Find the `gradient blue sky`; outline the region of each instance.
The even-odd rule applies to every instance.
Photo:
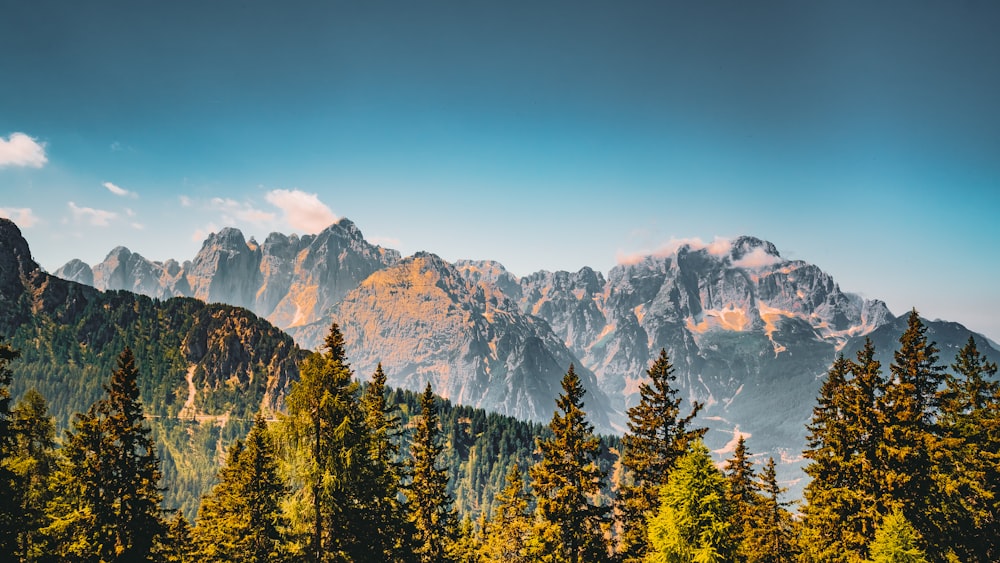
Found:
[[[0,212],[17,219],[39,263],[52,271],[74,256],[94,264],[119,243],[151,259],[191,258],[206,232],[231,224],[262,240],[271,230],[305,233],[332,216],[352,218],[369,238],[408,254],[425,249],[447,258],[496,258],[519,276],[540,269],[610,268],[625,255],[656,250],[673,239],[757,236],[773,241],[785,257],[809,260],[832,274],[844,290],[885,300],[897,315],[915,306],[927,317],[955,320],[1000,340],[1000,221],[1000,5],[995,2],[329,2],[68,2],[38,3],[0,0]],[[307,217],[298,211],[311,194],[332,214]]]

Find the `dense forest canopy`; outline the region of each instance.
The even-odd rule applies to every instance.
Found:
[[[142,364],[126,345],[93,402],[62,425],[43,393],[31,389],[12,405],[13,369],[26,356],[6,340],[0,346],[0,477],[4,482],[2,552],[10,560],[317,561],[996,561],[1000,446],[1000,391],[996,364],[987,360],[972,337],[948,367],[939,364],[938,350],[914,310],[888,370],[879,364],[871,341],[852,358],[840,356],[830,367],[810,420],[806,498],[796,509],[783,499],[772,458],[759,465],[744,438],[721,469],[713,463],[696,426],[697,403],[686,413],[676,396],[669,357],[663,352],[648,370],[640,404],[629,410],[629,431],[622,440],[596,436],[585,412],[585,392],[570,365],[549,425],[532,424],[441,401],[429,386],[421,393],[387,389],[381,367],[367,379],[352,373],[337,324],[332,326],[323,351],[299,357],[299,378],[291,384],[285,411],[258,410],[224,452],[225,461],[197,503],[194,518],[165,501],[174,483],[163,469],[164,447],[153,440],[155,421],[167,419],[191,442],[200,439],[198,428],[220,428],[217,420],[179,420],[176,412],[149,413],[141,396]]]

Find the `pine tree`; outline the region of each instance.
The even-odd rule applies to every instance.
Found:
[[[666,482],[677,459],[683,455],[689,442],[704,435],[705,428],[691,429],[690,426],[703,405],[695,401],[688,416],[681,417],[680,408],[682,401],[674,387],[676,376],[665,349],[661,349],[660,355],[647,371],[650,381],[639,384],[640,403],[628,410],[629,433],[622,438],[623,449],[621,462],[626,470],[626,483],[622,486],[617,505],[621,531],[618,552],[622,560],[628,562],[641,561],[648,549],[646,523],[657,509],[659,490]]]
[[[945,482],[938,484],[947,494],[947,521],[951,524],[950,547],[964,560],[993,561],[1000,558],[1000,477],[1000,381],[996,380],[997,364],[988,361],[978,349],[974,338],[970,336],[968,343],[961,349],[951,367],[955,374],[946,374],[945,385],[938,395],[940,407],[938,424],[943,444],[937,459],[940,477]]]
[[[166,533],[160,539],[156,548],[156,560],[165,563],[194,563],[198,560],[194,551],[194,542],[190,525],[181,511],[176,511],[168,524]]]
[[[18,514],[16,558],[23,561],[34,560],[43,554],[38,541],[39,531],[47,525],[48,519],[44,509],[52,497],[52,480],[57,467],[57,453],[55,449],[55,428],[53,419],[49,415],[44,397],[34,389],[29,389],[13,409],[13,428],[16,439],[9,465],[15,476],[17,498],[16,509]]]
[[[780,496],[784,491],[777,483],[775,464],[773,456],[765,466],[760,476],[760,480],[756,487],[760,492],[758,501],[749,516],[747,529],[752,531],[742,537],[741,554],[747,563],[787,563],[793,561],[796,555],[793,543],[794,525],[791,515],[786,508],[788,504],[780,500]]]
[[[870,548],[872,563],[927,563],[927,558],[918,545],[920,538],[919,534],[905,517],[900,510],[896,509],[885,517],[875,536]]]
[[[753,468],[753,464],[746,446],[745,437],[741,434],[738,439],[732,458],[727,460],[724,471],[728,485],[726,499],[731,511],[731,529],[737,549],[737,557],[740,562],[748,559],[744,544],[757,534],[752,528],[754,521],[754,513],[763,500],[759,494],[759,488]]]
[[[934,549],[943,552],[948,541],[941,511],[940,492],[936,484],[938,477],[933,459],[938,453],[941,446],[937,436],[935,420],[938,390],[944,380],[943,368],[937,364],[937,346],[928,340],[926,327],[914,309],[908,319],[908,328],[900,338],[900,347],[895,353],[891,366],[892,380],[886,391],[883,411],[886,417],[881,455],[881,462],[885,471],[883,479],[888,508],[901,508],[906,517]]]
[[[863,558],[870,538],[863,533],[863,525],[856,521],[856,516],[862,512],[863,494],[855,488],[855,481],[850,471],[854,450],[855,430],[848,419],[850,390],[848,378],[854,364],[841,355],[833,363],[821,388],[808,429],[808,442],[803,456],[810,461],[804,470],[812,479],[803,492],[808,505],[804,506],[804,521],[801,548],[806,560],[824,563],[840,563]]]
[[[369,439],[368,489],[371,493],[370,504],[364,512],[365,522],[359,523],[367,528],[359,535],[369,541],[368,551],[373,554],[381,554],[380,559],[386,561],[396,558],[407,548],[403,544],[405,519],[402,506],[398,499],[402,469],[397,461],[399,450],[398,442],[401,434],[399,415],[395,406],[390,406],[386,399],[386,376],[379,362],[362,400]]]
[[[107,396],[93,404],[87,412],[78,415],[63,447],[65,463],[57,479],[59,491],[51,506],[54,519],[45,531],[51,540],[51,553],[69,560],[148,561],[154,542],[165,529],[159,506],[163,496],[157,485],[161,476],[156,450],[145,423],[137,385],[138,373],[131,350],[127,347],[118,358],[118,366],[105,389]]]
[[[369,443],[364,413],[358,398],[358,384],[352,380],[352,374],[344,352],[344,340],[337,324],[333,323],[325,342],[325,352],[311,354],[300,366],[300,380],[293,385],[288,398],[289,417],[296,439],[308,452],[310,461],[305,468],[306,474],[297,477],[304,483],[311,507],[311,538],[308,550],[310,560],[317,562],[358,559],[366,555],[367,539],[359,537],[355,523],[365,520],[366,499],[372,492],[365,489]]]
[[[194,536],[199,548],[198,556],[203,559],[218,561],[246,561],[252,563],[263,563],[280,559],[283,555],[284,543],[283,529],[285,525],[281,505],[286,493],[286,488],[278,473],[278,464],[265,419],[259,414],[244,443],[237,441],[230,449],[226,465],[220,472],[218,484],[204,500],[200,510]]]
[[[20,356],[20,352],[7,344],[0,337],[0,559],[13,558],[17,550],[17,540],[20,516],[17,512],[19,491],[18,493],[16,476],[9,466],[15,445],[15,434],[12,424],[10,386],[12,382],[12,372],[8,365]]]
[[[452,509],[452,500],[447,491],[448,470],[437,466],[443,447],[438,441],[439,427],[438,406],[429,382],[420,398],[421,415],[417,422],[414,436],[410,451],[409,470],[411,481],[406,489],[407,505],[410,515],[410,522],[414,530],[413,551],[420,563],[451,561],[451,545],[454,541],[458,530],[455,513]]]
[[[531,516],[529,510],[529,499],[519,466],[514,464],[506,477],[507,485],[496,497],[496,507],[492,517],[484,527],[483,534],[484,538],[481,553],[485,561],[502,561],[512,563],[527,563],[534,560],[535,555],[529,551],[529,541],[532,527]]]
[[[606,476],[597,463],[601,446],[583,409],[584,390],[572,364],[562,380],[563,391],[556,400],[557,409],[549,426],[552,434],[550,438],[540,439],[538,445],[542,455],[542,460],[531,468],[532,485],[537,501],[538,516],[547,534],[542,543],[555,560],[576,563],[583,561],[600,561],[607,558],[607,548],[603,529],[607,521],[608,508],[594,503]]]
[[[688,453],[679,460],[667,483],[661,490],[659,511],[649,522],[649,538],[650,550],[646,559],[651,563],[719,563],[733,561],[736,548],[731,529],[731,510],[726,499],[727,487],[725,476],[713,465],[707,449],[699,439],[690,444]]]

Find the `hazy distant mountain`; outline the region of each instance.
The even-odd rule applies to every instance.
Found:
[[[669,251],[628,261],[603,274],[586,267],[577,272],[538,272],[518,279],[497,262],[464,260],[451,264],[425,252],[401,261],[398,252],[367,244],[358,229],[345,218],[317,236],[299,237],[271,234],[262,246],[232,228],[210,236],[194,261],[184,263],[176,277],[164,265],[131,265],[119,249],[93,271],[97,288],[108,279],[143,292],[154,277],[171,292],[248,307],[289,331],[302,347],[318,347],[333,319],[344,328],[350,358],[361,377],[382,361],[392,384],[420,390],[427,380],[446,398],[541,421],[550,418],[559,378],[571,362],[577,364],[591,393],[586,407],[601,428],[623,431],[626,409],[638,401],[638,386],[661,347],[670,354],[684,397],[705,403],[702,420],[712,428],[705,441],[722,456],[733,444],[736,431],[750,436],[751,451],[783,459],[785,479],[797,479],[807,422],[823,375],[839,351],[851,355],[870,334],[888,364],[904,325],[881,302],[842,292],[831,276],[806,261],[784,259],[772,243],[748,236],[728,241],[678,243]],[[942,364],[948,364],[970,333],[961,325],[936,321],[927,323],[942,350]],[[85,281],[88,271],[76,260],[58,272]],[[130,278],[102,272],[134,272]],[[995,353],[984,338],[983,347]]]
[[[54,275],[70,280],[92,285],[101,290],[123,289],[158,298],[178,296],[194,297],[207,302],[219,302],[248,308],[281,328],[288,328],[309,324],[321,319],[326,311],[372,273],[397,262],[400,257],[398,252],[369,244],[354,224],[345,218],[316,235],[296,236],[271,233],[262,245],[253,240],[247,241],[238,229],[228,228],[209,235],[194,258],[181,264],[174,260],[153,262],[121,246],[112,250],[103,262],[90,268],[79,260],[73,260],[57,270]]]

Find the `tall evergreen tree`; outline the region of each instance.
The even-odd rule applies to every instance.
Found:
[[[10,458],[12,457],[15,443],[15,434],[12,426],[10,386],[12,382],[12,372],[8,365],[20,356],[20,352],[9,345],[0,336],[0,559],[13,558],[17,550],[18,522],[20,516],[17,512],[18,502],[17,482],[14,473],[9,466]]]
[[[920,535],[905,517],[900,510],[897,509],[886,515],[876,533],[870,548],[872,563],[927,563],[927,559],[922,549],[918,546]]]
[[[651,563],[722,563],[734,560],[736,546],[731,529],[731,509],[726,499],[727,487],[725,477],[713,464],[707,449],[699,439],[690,444],[688,453],[679,460],[667,483],[661,490],[659,511],[651,520],[649,526],[650,550],[646,559]]]
[[[665,349],[661,349],[660,355],[646,372],[650,380],[639,385],[640,403],[627,410],[629,433],[622,438],[623,449],[621,462],[626,471],[616,507],[620,524],[619,557],[626,562],[642,561],[648,548],[646,523],[657,509],[659,490],[666,482],[675,463],[685,452],[688,442],[705,434],[705,428],[691,428],[692,421],[703,406],[696,401],[687,416],[681,416],[681,399],[675,386],[676,376]]]
[[[892,379],[886,391],[883,411],[886,417],[883,443],[881,448],[887,509],[899,508],[935,551],[944,552],[949,539],[946,535],[946,525],[943,521],[941,492],[936,483],[938,477],[934,460],[941,446],[937,434],[935,415],[937,410],[938,391],[944,380],[943,368],[938,365],[938,347],[927,338],[927,327],[922,323],[916,310],[912,310],[908,319],[908,327],[899,340],[900,346],[890,367]]]
[[[510,563],[527,563],[534,560],[537,555],[529,552],[529,541],[532,527],[531,516],[529,509],[529,499],[519,466],[514,463],[506,478],[506,486],[496,497],[497,504],[492,517],[485,525],[483,531],[484,538],[481,551],[484,561],[502,561]]]
[[[991,362],[979,351],[974,338],[970,336],[968,343],[961,349],[951,367],[954,373],[947,374],[944,388],[939,391],[939,429],[943,445],[936,460],[939,467],[940,487],[947,492],[947,520],[951,525],[950,546],[962,560],[994,561],[1000,559],[1000,454],[1000,382],[996,379],[997,365]]]
[[[789,504],[780,500],[780,496],[784,491],[778,484],[774,460],[772,456],[768,461],[760,475],[760,480],[756,487],[760,491],[759,498],[750,515],[747,528],[752,533],[744,534],[740,548],[742,558],[749,563],[789,563],[794,560],[796,554],[794,548],[794,524],[791,515],[785,507]]]
[[[359,524],[367,527],[359,536],[368,540],[368,552],[380,555],[380,560],[389,561],[399,557],[407,548],[403,543],[405,523],[403,508],[399,500],[400,485],[402,468],[396,460],[399,454],[400,418],[395,405],[389,405],[386,398],[386,376],[380,362],[366,389],[362,400],[369,439],[368,488],[371,492],[370,503],[364,513],[365,521]]]
[[[726,461],[724,472],[727,482],[727,492],[726,499],[731,511],[731,531],[737,548],[736,553],[738,561],[746,561],[748,558],[744,544],[758,533],[752,528],[754,524],[754,514],[763,500],[759,494],[759,488],[753,468],[753,464],[746,446],[745,437],[741,434],[738,439],[732,458]]]
[[[309,453],[309,461],[301,478],[311,506],[311,531],[308,551],[310,560],[317,562],[357,559],[366,555],[367,541],[359,536],[355,523],[365,521],[364,511],[368,506],[363,500],[372,493],[365,488],[369,443],[364,413],[358,398],[358,384],[354,381],[345,355],[343,334],[334,322],[325,341],[325,352],[311,354],[300,367],[300,380],[293,385],[288,400],[289,418],[298,441]]]
[[[13,428],[16,439],[12,456],[9,460],[11,469],[17,478],[15,490],[18,494],[16,509],[19,515],[17,528],[16,559],[23,561],[35,560],[42,555],[42,547],[38,541],[39,531],[47,525],[48,519],[44,509],[52,497],[52,480],[57,467],[57,453],[55,449],[55,428],[53,419],[49,414],[44,397],[34,389],[29,389],[13,409]]]
[[[284,544],[283,529],[285,525],[281,505],[286,493],[286,488],[278,473],[278,463],[265,419],[259,414],[244,443],[237,442],[231,447],[226,466],[220,471],[219,482],[203,502],[193,534],[199,547],[198,556],[205,560],[262,563],[279,560],[283,556]]]
[[[833,363],[822,386],[808,427],[808,443],[803,456],[810,461],[804,470],[812,479],[803,492],[808,504],[804,508],[804,518],[801,548],[806,560],[822,563],[842,563],[863,558],[870,538],[863,532],[864,525],[856,520],[862,512],[863,494],[855,489],[855,481],[850,474],[855,430],[848,419],[850,389],[848,379],[854,364],[841,355]]]
[[[58,477],[59,492],[51,505],[55,520],[45,529],[52,541],[51,552],[63,559],[74,561],[149,561],[154,541],[165,529],[159,504],[163,498],[158,485],[161,475],[155,447],[144,421],[137,383],[139,374],[132,351],[127,347],[118,358],[118,366],[105,389],[107,396],[92,405],[86,413],[78,415],[63,447],[65,463]]]
[[[200,559],[196,558],[191,527],[182,512],[178,510],[170,520],[168,524],[166,533],[162,536],[156,547],[156,560],[163,563],[194,563]]]
[[[563,391],[556,400],[557,409],[549,426],[552,434],[550,438],[540,439],[537,444],[543,458],[530,471],[540,520],[547,529],[543,544],[555,560],[576,563],[583,561],[600,561],[607,558],[607,547],[604,537],[604,528],[607,521],[608,508],[596,504],[595,500],[606,476],[596,463],[600,452],[600,444],[583,409],[584,389],[572,364],[562,380]]]
[[[407,503],[411,524],[414,530],[413,549],[419,563],[429,563],[453,560],[451,550],[458,531],[456,516],[452,508],[452,500],[447,491],[448,473],[446,468],[439,467],[438,463],[443,447],[439,442],[439,419],[437,403],[429,382],[420,398],[421,415],[417,422],[414,437],[410,449],[409,472],[412,480],[406,489]]]

